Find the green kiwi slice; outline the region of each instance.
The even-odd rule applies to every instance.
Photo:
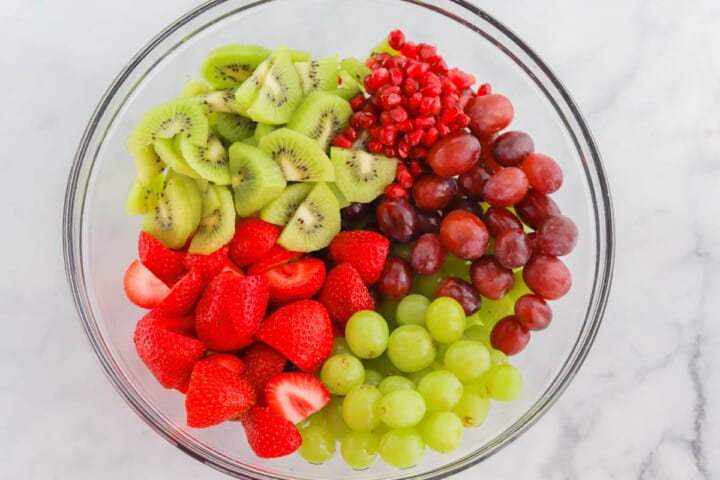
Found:
[[[332,239],[340,232],[341,222],[340,207],[334,194],[325,183],[318,183],[312,189],[306,198],[297,208],[278,238],[277,243],[287,249],[293,251],[307,252],[319,250],[329,245]]]
[[[349,57],[340,61],[340,68],[349,74],[357,83],[364,92],[364,77],[373,72],[363,62],[358,59],[353,57]]]
[[[266,153],[256,147],[240,142],[232,144],[229,150],[231,181],[235,199],[235,209],[241,217],[248,216],[260,210],[279,196],[284,191],[287,184],[282,171],[276,162]]]
[[[227,187],[209,184],[202,197],[202,217],[188,249],[191,254],[209,254],[226,244],[232,239],[235,231],[235,212],[232,195]]]
[[[207,143],[202,146],[195,145],[185,137],[179,137],[177,141],[181,152],[188,164],[199,176],[216,184],[221,185],[230,185],[230,173],[228,165],[228,153],[219,138],[211,133],[208,137]]]
[[[374,56],[378,54],[385,53],[395,56],[399,55],[401,53],[394,49],[389,45],[388,38],[386,37],[376,45],[371,52],[371,56]]]
[[[271,125],[259,123],[257,125],[253,136],[258,143],[260,139],[266,135],[276,130],[281,127],[275,125]]]
[[[332,146],[330,157],[336,173],[336,185],[348,201],[355,202],[369,203],[383,193],[386,186],[393,182],[396,173],[397,163],[395,159],[357,149],[344,149]]]
[[[179,148],[178,142],[173,139],[159,138],[153,142],[154,149],[163,162],[167,164],[172,169],[178,173],[193,178],[199,178],[198,173],[188,164]],[[184,137],[176,137],[180,139]]]
[[[217,114],[217,121],[213,128],[214,132],[229,144],[237,142],[253,136],[256,127],[256,123],[246,117],[237,114],[221,112]]]
[[[362,86],[355,80],[353,76],[344,70],[340,69],[338,73],[341,82],[337,89],[331,92],[345,100],[349,100],[364,90],[361,89],[365,86]]]
[[[340,208],[344,208],[350,205],[351,202],[348,201],[340,190],[337,186],[335,182],[326,182],[326,184],[336,197]]]
[[[327,92],[318,90],[311,93],[306,97],[293,115],[286,127],[304,135],[316,141],[323,151],[327,152],[334,137],[343,131],[348,125],[349,119],[353,112],[349,102],[337,96]]]
[[[126,210],[129,215],[145,214],[153,210],[159,194],[163,189],[165,180],[165,176],[161,173],[149,184],[143,184],[139,177],[134,180],[126,201]]]
[[[313,187],[313,184],[305,183],[295,183],[287,186],[280,196],[263,208],[260,213],[260,218],[269,223],[282,226],[286,225],[288,221],[292,216],[297,208],[307,196]]]
[[[202,201],[200,192],[195,182],[187,177],[177,175],[166,181],[162,190],[156,194],[153,200],[154,207],[142,220],[142,229],[169,248],[178,249],[183,247],[198,225],[201,217],[202,210],[201,206]]]
[[[141,146],[134,145],[132,142],[128,141],[128,148],[133,158],[139,181],[144,185],[148,185],[165,169],[166,165],[157,154],[152,144]]]
[[[152,109],[140,120],[128,141],[132,152],[152,143],[159,138],[174,138],[177,134],[188,138],[193,145],[204,145],[207,141],[209,125],[202,108],[191,100],[185,99],[180,99],[168,102]]]
[[[332,165],[326,154],[315,141],[299,133],[287,128],[281,128],[261,137],[258,146],[272,157],[280,166],[284,173],[286,180],[307,182],[330,181],[335,181],[335,173]]]
[[[315,90],[333,90],[337,88],[338,84],[338,69],[339,61],[337,55],[332,55],[326,57],[305,62],[296,62],[295,66],[300,76],[303,87],[303,91],[306,95]]]
[[[270,55],[270,51],[264,47],[252,45],[229,44],[216,49],[210,52],[201,68],[201,76],[216,89],[237,87],[251,75],[258,65]]]
[[[237,103],[235,99],[235,91],[232,89],[226,89],[222,90],[217,90],[209,91],[192,99],[202,105],[207,112],[215,112],[236,113],[238,110]]]
[[[312,60],[312,53],[310,52],[299,50],[289,50],[289,55],[292,62],[306,62]]]
[[[180,94],[180,98],[190,98],[199,96],[205,94],[212,89],[205,83],[199,80],[195,79],[191,79],[186,82]]]

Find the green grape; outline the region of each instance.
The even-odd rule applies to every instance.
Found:
[[[490,344],[490,331],[483,325],[474,325],[467,328],[464,332],[462,338],[468,340],[472,340],[477,341],[487,346],[491,345]]]
[[[403,244],[394,242],[391,248],[391,255],[399,257],[405,260],[409,261],[410,257],[410,253],[413,245],[412,243]]]
[[[393,391],[406,389],[409,390],[415,390],[415,384],[409,378],[397,375],[393,375],[384,378],[380,383],[378,387],[380,391],[383,395],[386,395]]]
[[[440,284],[448,275],[440,269],[437,272],[431,275],[415,275],[413,283],[413,292],[420,294],[430,299],[434,299],[438,288]]]
[[[326,462],[332,458],[336,449],[336,444],[333,435],[325,428],[312,425],[300,431],[302,438],[302,442],[299,449],[299,454],[306,460],[311,463],[318,464]]]
[[[483,297],[481,307],[478,313],[481,320],[488,331],[491,331],[495,324],[501,319],[508,315],[514,314],[514,301],[506,295],[504,297],[498,300],[492,300]]]
[[[470,275],[469,271],[471,262],[462,259],[449,252],[446,253],[445,262],[442,267],[442,270],[450,276],[459,278],[471,283]]]
[[[501,365],[509,363],[507,355],[502,351],[497,349],[491,348],[490,351],[491,366]]]
[[[353,469],[365,469],[371,466],[377,457],[379,440],[377,435],[369,432],[357,432],[351,431],[342,438],[341,445],[341,454],[346,463]]]
[[[396,312],[396,318],[398,325],[407,325],[414,324],[424,326],[425,324],[425,312],[431,300],[419,294],[409,294],[398,302]]]
[[[393,364],[400,370],[404,372],[415,372],[423,369],[430,365],[435,358],[437,347],[430,334],[425,328],[417,325],[404,325],[394,329],[389,338],[387,352],[389,357]]]
[[[405,389],[399,389],[384,395],[380,403],[380,415],[382,422],[392,428],[403,428],[412,427],[418,424],[422,419],[426,412],[425,402],[421,394],[415,390]]]
[[[429,413],[440,411],[447,411],[452,409],[459,401],[463,393],[463,385],[452,372],[445,370],[439,370],[428,373],[420,380],[417,387],[418,392],[422,395],[425,400],[426,406]]]
[[[478,309],[478,311],[472,314],[473,315],[466,316],[466,330],[471,327],[474,326],[482,326],[483,322],[480,315],[480,311]]]
[[[397,429],[388,431],[381,437],[378,448],[381,458],[388,464],[397,468],[408,468],[414,466],[423,458],[425,451],[425,444],[420,433],[415,428],[408,428],[406,429]]]
[[[365,381],[364,383],[375,386],[377,387],[381,382],[385,378],[379,371],[366,369],[365,372]]]
[[[488,397],[487,386],[485,380],[485,375],[473,381],[464,383],[463,386],[463,393],[471,393],[483,397]]]
[[[449,343],[454,342],[461,338],[465,329],[465,313],[460,303],[451,297],[439,297],[430,303],[425,314],[425,320],[428,330],[433,338],[437,341],[443,343]]]
[[[436,355],[435,363],[444,364],[445,358],[446,353],[451,345],[453,345],[453,343],[438,343],[438,351]]]
[[[382,395],[377,388],[371,385],[364,384],[355,387],[348,392],[343,402],[343,418],[350,429],[357,431],[369,432],[376,428],[380,422],[380,403],[382,399]]]
[[[321,380],[332,394],[339,395],[344,395],[352,388],[363,383],[365,378],[365,370],[361,361],[357,358],[349,354],[339,354],[332,356],[326,360],[322,367],[320,374]]]
[[[327,420],[325,412],[325,409],[321,409],[310,416],[309,418],[302,422],[302,423],[306,429],[309,426],[316,426],[320,427],[327,428]]]
[[[490,407],[490,399],[469,388],[469,384],[464,384],[464,391],[462,396],[459,401],[451,411],[461,420],[463,426],[467,428],[477,427],[483,423],[489,413]]]
[[[390,299],[387,298],[382,300],[378,313],[385,319],[388,325],[392,325],[396,324],[396,309],[399,302],[398,300]]]
[[[463,425],[460,419],[454,414],[450,412],[435,412],[423,421],[422,430],[422,437],[427,446],[436,451],[443,453],[447,453],[455,450],[461,445],[463,438]]]
[[[421,380],[428,374],[435,370],[428,367],[424,369],[417,372],[409,373],[411,374],[407,377],[416,385],[418,385]]]
[[[534,293],[527,285],[524,280],[522,274],[523,268],[518,268],[513,271],[514,281],[513,287],[506,295],[513,304],[522,296],[526,294],[530,294]]]
[[[372,359],[366,359],[362,361],[366,369],[376,370],[384,376],[395,375],[402,373],[392,364],[394,363],[388,358],[387,351],[379,357]]]
[[[448,348],[444,358],[444,364],[447,369],[456,375],[459,380],[463,382],[467,382],[478,378],[486,372],[491,367],[491,358],[489,350],[485,345],[479,342],[471,340],[461,340],[454,343]]]
[[[339,337],[334,337],[333,342],[333,347],[330,355],[345,354],[352,354],[350,347],[345,337]]]
[[[503,364],[492,367],[485,376],[485,381],[487,386],[487,390],[491,398],[500,401],[512,401],[520,395],[523,385],[522,376],[519,370],[511,364]]]
[[[389,334],[389,328],[384,318],[379,314],[370,310],[363,310],[355,313],[349,318],[345,328],[345,337],[353,353],[360,358],[366,359],[375,358],[381,355],[386,350]]]
[[[343,398],[334,396],[329,404],[324,409],[327,423],[327,427],[336,440],[340,440],[344,435],[350,431],[350,429],[345,422],[343,416]]]

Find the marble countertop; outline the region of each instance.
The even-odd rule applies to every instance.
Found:
[[[568,87],[587,118],[604,157],[615,204],[617,243],[614,284],[601,330],[583,368],[555,406],[535,426],[499,454],[455,479],[720,479],[720,122],[720,3],[714,0],[577,2],[573,0],[496,2],[475,0],[534,47]],[[2,240],[0,378],[0,479],[227,479],[172,447],[136,417],[105,379],[80,327],[65,278],[60,241],[62,201],[68,170],[83,128],[101,94],[124,64],[150,37],[198,2],[188,0],[100,2],[89,0],[62,1],[4,0],[0,5],[0,135],[6,150],[0,161],[0,172],[6,183],[0,195],[5,214]]]

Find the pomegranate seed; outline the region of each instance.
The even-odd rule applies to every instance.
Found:
[[[335,146],[348,149],[352,147],[352,141],[346,137],[342,135],[339,135],[334,138],[333,143]]]
[[[438,74],[445,75],[446,75],[448,71],[446,62],[440,56],[436,61],[432,63],[431,68],[432,71]]]
[[[349,102],[353,111],[357,111],[362,107],[365,102],[365,98],[363,94],[359,94],[355,96]]]
[[[383,150],[383,154],[388,157],[392,158],[397,156],[397,150],[393,147],[385,147]]]
[[[426,147],[430,148],[436,143],[439,138],[439,132],[437,128],[431,125],[425,132],[422,142]]]
[[[369,81],[366,81],[366,85],[368,82],[373,88],[377,89],[386,83],[390,80],[390,75],[388,69],[382,67],[373,71],[369,78]]]
[[[379,121],[380,119],[380,124],[384,126],[391,125],[395,122],[393,120],[392,118],[388,112],[385,111],[380,114]]]
[[[401,106],[396,106],[389,111],[389,114],[393,120],[393,121],[398,122],[403,122],[408,119],[408,114],[406,110]]]
[[[403,163],[399,163],[396,172],[396,179],[399,184],[408,189],[412,188],[414,182],[414,178],[407,166]]]
[[[467,127],[470,123],[470,118],[467,114],[462,113],[452,122],[459,128],[463,128]]]
[[[428,149],[424,147],[420,146],[415,146],[415,147],[411,149],[409,156],[413,159],[423,159],[427,158],[428,153]]]
[[[461,110],[456,107],[449,107],[451,108],[447,108],[442,112],[441,119],[442,121],[446,123],[450,123],[451,122],[461,114]]]
[[[420,129],[425,129],[434,125],[435,123],[435,118],[432,116],[418,116],[415,120],[415,126]]]
[[[379,139],[380,133],[382,127],[378,126],[368,129],[368,134],[374,139]]]
[[[452,131],[449,126],[445,123],[441,121],[437,121],[435,125],[441,137],[448,135]]]
[[[381,127],[380,132],[378,139],[384,145],[389,147],[394,145],[397,138],[397,131],[395,127],[391,125]]]
[[[458,89],[456,85],[447,77],[443,77],[442,84],[442,91],[445,95],[446,94],[456,93]]]
[[[365,64],[369,69],[373,70],[376,65],[377,62],[376,57],[372,56],[373,57],[369,57],[365,62]]]
[[[406,139],[402,138],[398,143],[397,149],[398,151],[398,156],[403,159],[408,157],[410,150],[410,148],[408,144],[404,141]]]
[[[432,114],[433,106],[435,97],[422,97],[421,101],[420,101],[418,109],[420,113],[424,115],[428,115]]]
[[[440,95],[442,92],[442,90],[440,86],[427,86],[429,87],[424,87],[421,91],[424,96],[432,97],[436,97]]]
[[[437,51],[436,47],[426,44],[420,44],[418,50],[418,55],[420,59],[424,60],[428,60],[437,56]]]
[[[372,94],[376,93],[377,88],[373,86],[372,82],[371,77],[372,76],[368,75],[366,77],[365,75],[363,82],[365,89],[367,93],[372,95]]]
[[[404,79],[404,75],[402,71],[398,68],[393,67],[389,69],[391,83],[396,86],[397,86],[401,85]]]
[[[405,42],[401,49],[401,54],[405,57],[413,59],[416,59],[418,54],[418,47],[415,43],[409,42]]]
[[[491,89],[491,85],[489,83],[485,83],[481,85],[480,85],[477,91],[476,96],[480,96],[487,95],[492,93]]]
[[[421,163],[416,160],[411,160],[409,163],[409,168],[412,174],[416,177],[420,177],[426,173],[426,170]]]
[[[350,126],[348,127],[347,127],[343,133],[343,137],[344,136],[351,141],[356,141],[359,137],[359,133],[357,129],[354,127]]]
[[[429,70],[429,66],[427,64],[420,62],[412,62],[407,66],[406,71],[407,76],[411,78],[417,79],[421,79],[424,74]]]
[[[414,130],[406,135],[405,138],[407,139],[407,143],[411,146],[415,146],[419,144],[423,138],[424,132],[423,130],[418,128],[419,129]]]
[[[383,147],[382,143],[377,140],[371,140],[367,142],[367,149],[372,153],[379,153],[383,151]]]
[[[414,124],[412,120],[408,119],[404,120],[397,123],[395,125],[398,131],[403,132],[409,132],[413,130],[414,128]],[[403,108],[401,107],[395,107],[398,108]],[[407,117],[407,113],[406,111],[406,115]],[[391,114],[392,116],[392,111]]]
[[[392,183],[385,188],[385,196],[389,199],[410,198],[407,189],[396,183]]]
[[[475,84],[475,79],[473,75],[468,74],[457,68],[454,68],[448,71],[447,75],[460,90],[464,90],[470,87],[474,82]]]
[[[369,101],[366,102],[363,107],[361,111],[371,114],[373,117],[378,115],[378,109],[373,105],[372,101],[374,97],[370,97]]]
[[[342,85],[343,81],[342,77],[340,76],[338,76],[338,85]]]
[[[457,105],[459,108],[464,109],[466,105],[469,101],[470,97],[463,94],[459,96],[458,100]]]
[[[417,111],[420,109],[421,103],[424,98],[420,92],[416,92],[410,96],[407,100],[407,107],[412,111]]]
[[[419,91],[419,81],[409,77],[404,79],[403,84],[403,93],[408,96],[409,96]]]
[[[378,65],[384,66],[387,61],[393,57],[387,53],[382,53],[376,55],[376,60],[377,62],[376,67],[378,68],[382,68]]]
[[[402,104],[402,98],[400,94],[395,92],[389,91],[391,92],[385,91],[380,95],[380,99],[382,106],[385,110],[390,110],[395,107]],[[398,88],[397,86],[393,88]]]
[[[432,107],[431,111],[432,115],[439,115],[442,110],[442,106],[441,101],[439,96],[434,96],[433,99]]]
[[[371,128],[376,124],[376,120],[374,116],[370,113],[361,111],[353,114],[350,118],[350,124],[355,127],[360,128]]]
[[[390,47],[398,51],[402,49],[405,43],[405,37],[403,31],[399,30],[393,30],[388,36],[388,43]]]
[[[438,76],[434,73],[429,71],[424,74],[420,80],[420,85],[423,87],[442,87],[442,82]]]

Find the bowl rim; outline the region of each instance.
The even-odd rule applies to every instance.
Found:
[[[541,73],[559,93],[589,153],[589,162],[594,167],[595,183],[589,186],[595,201],[594,212],[598,247],[604,247],[605,256],[596,255],[595,266],[596,273],[584,323],[590,322],[587,329],[583,328],[565,362],[538,400],[523,415],[488,444],[449,464],[444,464],[412,478],[431,479],[444,478],[476,465],[501,450],[538,421],[560,397],[580,369],[593,343],[602,320],[611,288],[615,254],[615,230],[612,200],[607,176],[598,147],[580,110],[563,84],[543,60],[510,29],[480,8],[465,0],[396,0],[425,8],[450,17],[487,39],[493,38],[479,27],[463,19],[459,19],[436,5],[440,1],[450,3],[488,23],[522,51],[540,71],[535,73],[502,45],[497,46],[529,75],[550,102],[564,125],[579,153],[581,149],[575,130],[553,96],[535,74]],[[117,366],[98,330],[89,302],[82,259],[82,214],[78,222],[74,222],[76,210],[83,213],[87,188],[78,197],[78,184],[85,174],[85,188],[92,172],[93,165],[86,165],[84,161],[102,118],[119,89],[138,65],[162,42],[197,17],[232,0],[209,0],[184,14],[161,31],[136,53],[113,80],[96,106],[84,131],[70,168],[64,202],[62,235],[65,270],[74,303],[87,338],[106,376],[132,409],[154,430],[172,444],[195,459],[231,476],[246,479],[279,479],[286,478],[258,471],[236,471],[220,456],[184,443],[184,439],[162,424],[149,417],[143,401],[135,396],[123,383],[116,370]],[[278,0],[238,0],[243,4],[231,12],[246,11]],[[586,178],[591,184],[587,164],[585,170]]]

